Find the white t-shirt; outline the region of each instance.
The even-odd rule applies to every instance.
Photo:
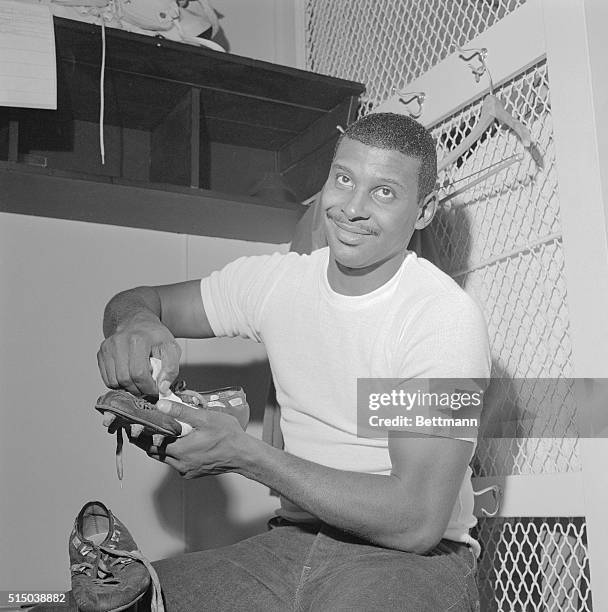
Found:
[[[296,456],[336,469],[386,475],[392,471],[387,439],[357,437],[357,378],[489,378],[491,362],[486,324],[478,306],[454,281],[429,262],[410,252],[397,272],[387,283],[370,293],[359,296],[346,296],[332,291],[327,279],[329,248],[324,248],[307,255],[288,253],[240,258],[201,281],[201,292],[205,310],[215,335],[247,338],[265,343],[281,412],[281,427],[286,451]],[[468,467],[444,537],[478,546],[469,536],[469,529],[477,523],[473,513],[473,492]],[[287,518],[300,519],[311,516],[282,498],[280,514]],[[476,445],[471,442],[471,458]]]

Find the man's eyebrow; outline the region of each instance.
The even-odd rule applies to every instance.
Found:
[[[400,181],[396,179],[392,178],[384,177],[379,177],[376,179],[378,182],[392,184],[404,189],[405,189],[405,185]]]
[[[345,171],[346,172],[351,172],[351,170],[349,168],[338,163],[332,163],[332,168],[333,168]]]
[[[400,188],[405,190],[406,188],[405,184],[399,180],[394,178],[386,177],[378,176],[380,177],[374,177],[375,182],[380,183],[394,185]],[[331,168],[343,171],[349,173],[353,172],[346,166],[341,163],[337,162],[332,162]]]

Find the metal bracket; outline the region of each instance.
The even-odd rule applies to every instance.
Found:
[[[465,49],[461,47],[456,47],[459,57],[468,63],[474,76],[476,84],[477,82],[478,84],[482,76],[487,75],[490,82],[490,93],[494,92],[494,86],[491,74],[486,63],[488,52],[487,48],[471,49]]]
[[[491,491],[493,494],[495,504],[494,508],[491,513],[482,507],[480,512],[486,517],[496,517],[500,510],[502,498],[502,488],[498,485],[493,485],[477,491],[474,491],[474,496],[479,496]]]
[[[406,106],[415,101],[417,104],[417,109],[415,112],[408,109],[408,113],[412,118],[417,119],[421,116],[426,96],[425,92],[405,92],[394,89],[394,94],[398,97],[399,101]]]

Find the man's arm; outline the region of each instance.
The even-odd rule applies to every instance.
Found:
[[[158,390],[152,378],[149,360],[151,356],[158,357],[162,363],[162,370],[159,377],[159,384],[169,385],[177,376],[181,350],[174,338],[208,338],[214,335],[203,307],[200,291],[200,281],[190,281],[176,284],[153,287],[140,287],[119,293],[107,304],[104,314],[103,329],[105,339],[97,355],[100,372],[104,383],[111,388],[123,388],[135,394],[154,394]]]
[[[472,442],[446,438],[418,436],[405,438],[396,436],[389,439],[389,448],[393,465],[391,475],[376,475],[333,469],[288,454],[244,433],[232,417],[208,411],[199,411],[161,400],[159,408],[174,417],[192,424],[195,429],[189,435],[170,443],[160,451],[147,440],[137,440],[137,444],[151,456],[172,466],[188,479],[214,473],[232,471],[271,487],[300,507],[327,523],[385,547],[421,553],[428,551],[441,539],[449,519],[472,453]]]
[[[389,476],[365,474],[332,469],[295,457],[271,447],[265,448],[258,444],[251,445],[252,451],[243,455],[246,463],[237,471],[278,491],[300,507],[327,523],[360,536],[381,546],[419,553],[424,553],[433,548],[442,537],[451,515],[472,451],[472,443],[455,439],[417,436],[408,438],[392,437],[388,443],[393,467]]]

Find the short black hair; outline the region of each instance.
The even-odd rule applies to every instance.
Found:
[[[356,140],[366,145],[384,149],[395,150],[407,156],[421,161],[418,179],[418,200],[420,201],[435,189],[437,177],[437,156],[435,143],[429,131],[421,124],[408,116],[394,113],[371,113],[361,118],[347,127],[338,140],[336,150],[344,138]]]

